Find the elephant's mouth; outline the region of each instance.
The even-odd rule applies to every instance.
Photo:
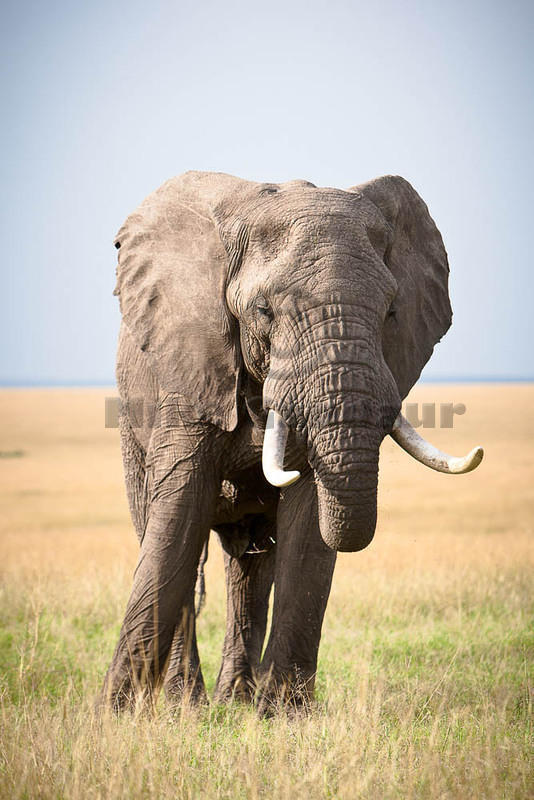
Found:
[[[458,458],[444,453],[421,437],[399,412],[390,432],[393,439],[407,452],[420,463],[434,470],[450,474],[462,474],[473,470],[481,463],[483,456],[483,447],[477,446],[467,456]],[[273,409],[269,409],[263,445],[262,464],[265,477],[270,484],[277,487],[288,487],[300,479],[300,472],[296,470],[284,470],[284,459],[289,427],[280,414]],[[337,532],[334,536],[326,535],[321,525],[321,531],[326,543],[338,549],[360,549],[360,546],[346,547],[343,541],[343,515],[336,522]],[[324,494],[324,488],[319,480],[319,495]],[[343,494],[350,496],[350,487],[346,487]],[[367,530],[366,535],[369,542],[372,537]],[[343,507],[342,501],[338,508]]]

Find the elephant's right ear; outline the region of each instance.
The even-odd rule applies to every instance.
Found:
[[[139,346],[145,353],[163,391],[180,394],[195,411],[196,418],[211,422],[226,430],[233,430],[237,423],[237,396],[241,356],[236,322],[227,311],[225,294],[229,257],[220,237],[214,211],[228,199],[233,200],[245,189],[247,182],[224,174],[191,172],[168,181],[148,197],[126,221],[118,233],[114,244],[118,247],[117,289],[124,322]]]
[[[382,228],[387,244],[384,261],[396,280],[398,289],[393,305],[394,313],[385,320],[383,335],[384,357],[396,381],[401,398],[406,397],[432,353],[435,345],[450,327],[452,315],[448,291],[449,265],[442,239],[425,203],[408,181],[398,176],[384,176],[351,189],[372,202],[382,215]]]

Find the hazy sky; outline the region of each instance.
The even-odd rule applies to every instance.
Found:
[[[534,269],[531,251],[534,124],[532,103],[534,8],[532,2],[408,1],[211,1],[31,2],[4,2],[2,32],[3,90],[2,152],[4,157],[2,203],[3,272],[1,381],[6,382],[112,382],[119,314],[113,293],[116,254],[111,240],[127,214],[165,179],[190,169],[225,171],[251,180],[280,181],[303,177],[319,185],[346,187],[386,173],[402,174],[420,191],[440,229],[450,258],[454,323],[424,372],[425,377],[534,376]]]

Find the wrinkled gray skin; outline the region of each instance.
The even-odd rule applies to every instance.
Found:
[[[162,683],[169,698],[203,699],[205,693],[196,644],[193,602],[197,563],[211,528],[218,531],[226,553],[227,627],[215,698],[255,697],[263,713],[280,701],[299,707],[312,698],[321,628],[338,550],[355,552],[369,545],[375,530],[379,447],[435,345],[451,324],[447,259],[441,237],[421,198],[404,178],[387,176],[343,192],[297,180],[283,185],[257,184],[222,174],[192,172],[166,182],[129,217],[116,238],[119,258],[117,289],[123,317],[116,371],[122,403],[120,425],[128,498],[142,549],[116,650],[104,684],[103,699],[117,709],[152,699]],[[268,485],[259,466],[267,409],[276,409],[291,428],[285,466],[302,471],[300,481],[281,491]],[[269,591],[275,581],[272,625],[263,657]]]

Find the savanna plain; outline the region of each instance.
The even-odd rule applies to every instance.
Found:
[[[238,704],[169,710],[162,699],[153,715],[95,718],[93,705],[116,641],[135,566],[137,546],[126,503],[117,430],[104,428],[104,400],[111,389],[4,390],[0,392],[1,555],[0,646],[0,796],[6,798],[443,798],[524,798],[534,796],[532,753],[532,700],[534,648],[534,463],[534,385],[421,385],[412,392],[411,403],[437,403],[438,428],[423,431],[430,441],[458,456],[483,443],[487,456],[476,472],[462,476],[442,476],[415,463],[388,438],[382,447],[378,526],[375,539],[367,551],[340,555],[324,624],[317,679],[317,701],[309,716],[259,719],[252,708]],[[207,569],[207,603],[198,621],[199,644],[208,690],[213,687],[219,664],[225,613],[222,557],[213,535]],[[465,403],[466,413],[454,417],[454,428],[439,428],[439,403]]]

